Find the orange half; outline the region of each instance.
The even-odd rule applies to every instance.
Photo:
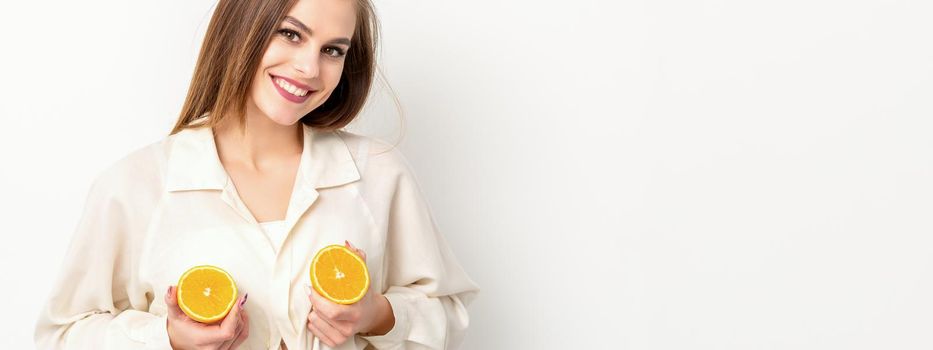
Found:
[[[370,284],[369,274],[365,262],[362,258],[343,245],[335,244],[323,248],[317,252],[312,261],[310,271],[311,285],[318,294],[336,303],[345,305],[352,304],[360,300],[365,296]]]
[[[238,292],[235,282],[229,273],[219,267],[208,265],[201,265],[190,268],[180,277],[177,287],[177,301],[180,308],[190,318],[198,322],[210,324],[222,320],[229,312],[237,300]]]

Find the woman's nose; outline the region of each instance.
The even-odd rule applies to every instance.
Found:
[[[300,52],[294,57],[293,62],[293,68],[302,73],[305,77],[312,78],[316,78],[319,73],[319,69],[318,56],[315,54],[311,54],[307,52]]]

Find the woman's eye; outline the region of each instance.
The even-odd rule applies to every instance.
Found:
[[[345,51],[339,48],[335,47],[328,47],[330,48],[325,48],[324,51],[325,53],[332,57],[340,57],[345,55]]]
[[[292,30],[288,29],[282,29],[277,32],[279,33],[286,37],[290,41],[296,42],[295,38],[300,40],[300,35],[296,32]]]
[[[277,31],[281,35],[285,36],[289,41],[294,42],[298,42],[301,38],[300,34],[293,30],[289,29],[281,29]],[[347,53],[344,50],[338,47],[328,47],[321,50],[327,55],[334,58],[338,58],[343,56]]]

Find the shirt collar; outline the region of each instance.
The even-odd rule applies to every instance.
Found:
[[[175,134],[169,155],[166,179],[166,191],[202,190],[206,189],[223,190],[230,180],[219,159],[212,130],[208,125],[200,127],[184,129]],[[302,154],[296,180],[311,188],[323,188],[341,185],[359,180],[360,176],[355,163],[346,144],[337,132],[317,130],[301,123],[304,133]]]

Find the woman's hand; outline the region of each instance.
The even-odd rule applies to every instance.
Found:
[[[170,286],[165,296],[165,302],[168,307],[167,328],[171,346],[175,350],[190,349],[198,349],[221,350],[235,349],[249,337],[249,318],[244,305],[248,296],[244,294],[220,323],[208,325],[190,319],[180,308],[177,303],[175,286]]]
[[[307,327],[314,335],[330,347],[339,346],[358,333],[371,333],[384,334],[394,326],[394,317],[390,304],[384,296],[370,288],[361,300],[351,305],[344,305],[335,303],[321,296],[309,286],[305,286],[312,305],[308,318]],[[366,256],[364,252],[345,241],[346,246],[359,255],[366,262]]]

